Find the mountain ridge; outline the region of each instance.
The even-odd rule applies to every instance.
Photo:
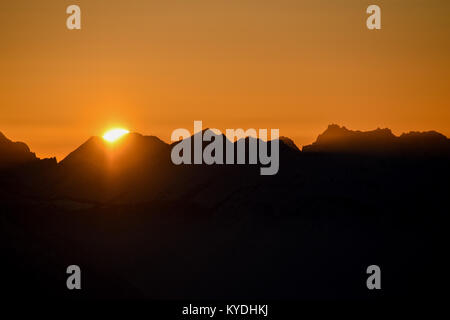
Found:
[[[391,130],[387,128],[364,131],[354,130],[335,124],[329,124],[325,131],[318,135],[315,141],[300,148],[290,138],[282,136],[278,139],[282,148],[285,147],[299,153],[337,153],[372,154],[403,154],[407,153],[440,154],[450,154],[450,140],[444,135],[434,130],[421,132],[417,131],[405,132],[398,136],[394,135]],[[93,157],[90,162],[86,157],[85,162],[89,162],[95,165],[96,161],[102,163],[106,163],[108,150],[121,149],[115,146],[123,145],[126,141],[142,139],[141,143],[143,147],[167,150],[181,141],[167,143],[155,136],[132,132],[122,139],[113,144],[107,142],[99,136],[92,136],[58,163],[59,166],[66,166],[81,160],[83,154],[88,153]],[[52,160],[56,158],[41,159],[36,156],[24,142],[14,142],[8,138],[0,131],[0,167],[7,167],[25,164],[29,162],[44,160]],[[228,140],[225,135],[221,134],[225,138],[224,142],[237,143]],[[194,134],[186,139],[193,139]],[[250,137],[245,137],[247,144]],[[203,142],[204,146],[210,142]],[[203,133],[209,129],[204,129]]]
[[[441,154],[450,155],[450,140],[444,135],[435,131],[427,131],[423,132],[413,131],[396,136],[387,128],[371,130],[368,131],[350,130],[343,126],[342,127],[336,124],[330,124],[324,132],[318,136],[315,142],[302,148],[302,152],[321,153],[331,153],[360,154],[375,155],[379,154],[394,155],[408,154],[439,155]]]

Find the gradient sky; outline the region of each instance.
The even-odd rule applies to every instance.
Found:
[[[369,0],[276,0],[271,1],[245,0],[84,0],[6,0],[0,2],[0,131],[13,140],[25,141],[40,157],[55,156],[60,160],[92,135],[100,135],[110,127],[122,126],[132,131],[155,135],[169,142],[171,131],[182,126],[193,131],[193,120],[203,120],[205,127],[226,128],[279,128],[281,135],[292,137],[298,145],[310,144],[331,122],[344,125],[351,129],[365,130],[388,126],[396,134],[413,130],[436,130],[450,136],[450,0]],[[368,31],[365,25],[365,10],[369,4],[378,4],[382,10],[382,31]],[[82,11],[82,31],[66,29],[66,6],[79,4]]]

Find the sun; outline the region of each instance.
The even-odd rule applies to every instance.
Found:
[[[129,130],[128,130],[121,128],[115,128],[108,131],[103,135],[103,139],[111,143],[112,143],[116,141],[125,135],[129,133]]]

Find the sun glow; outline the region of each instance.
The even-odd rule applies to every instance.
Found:
[[[129,131],[125,129],[120,128],[116,128],[108,131],[103,135],[103,139],[104,139],[109,142],[112,143],[116,141],[125,135],[129,133]]]

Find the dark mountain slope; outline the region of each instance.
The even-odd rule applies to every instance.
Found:
[[[26,144],[22,142],[14,142],[6,138],[4,134],[0,132],[0,169],[13,167],[39,160],[34,153],[32,153]]]
[[[412,132],[404,134],[398,137],[393,134],[390,129],[379,129],[364,132],[360,131],[352,131],[334,124],[328,127],[317,139],[313,144],[303,147],[303,152],[326,153],[333,153],[356,154],[397,156],[402,155],[450,155],[450,140],[441,134],[433,131],[425,132]]]
[[[167,178],[166,173],[170,164],[170,146],[154,136],[146,136],[136,133],[131,133],[112,144],[98,137],[91,138],[59,163],[58,184],[57,191],[60,196],[83,200],[87,200],[96,202],[111,201],[118,197],[131,200],[136,198],[147,190],[153,190]]]

